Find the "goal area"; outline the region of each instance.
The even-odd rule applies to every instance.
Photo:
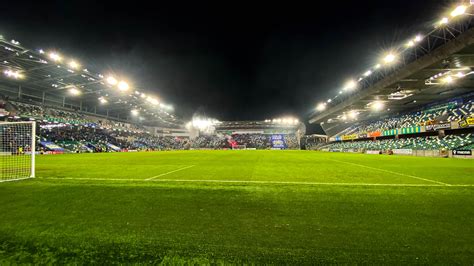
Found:
[[[0,122],[0,182],[12,181],[35,177],[35,164],[36,126],[35,122]]]

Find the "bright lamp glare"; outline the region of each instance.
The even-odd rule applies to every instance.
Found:
[[[99,99],[98,97],[99,102],[102,104],[106,104],[108,102],[104,97],[100,97]]]
[[[357,82],[353,80],[349,80],[351,81],[348,81],[345,85],[343,90],[346,91],[355,89],[357,86]]]
[[[421,35],[418,35],[414,38],[414,42],[418,42],[422,41],[423,37]]]
[[[379,111],[383,109],[384,107],[384,103],[379,101],[376,101],[372,103],[371,106],[370,106],[373,111]]]
[[[372,73],[372,72],[373,71],[370,70],[366,71],[363,75],[366,77],[370,76]]]
[[[75,61],[73,60],[69,62],[69,66],[73,69],[77,69],[81,66]]]
[[[445,18],[442,18],[439,22],[440,25],[444,25],[449,23],[449,19],[447,17],[443,17]]]
[[[62,60],[62,57],[58,54],[54,52],[52,52],[49,54],[49,58],[53,60],[54,61],[58,62]]]
[[[383,59],[385,63],[389,64],[394,62],[396,60],[396,56],[394,54],[390,53],[391,54],[387,54],[384,58],[385,59]]]
[[[114,77],[110,76],[109,76],[106,81],[107,81],[108,84],[112,85],[112,86],[117,84],[118,82]]]
[[[125,81],[120,81],[118,84],[118,89],[121,91],[127,91],[129,88],[128,82],[127,84]]]
[[[135,109],[133,109],[132,111],[131,109],[131,114],[135,116],[139,115],[139,111]]]
[[[457,7],[450,13],[451,17],[456,17],[462,15],[466,12],[467,6],[463,5],[461,5]]]
[[[70,94],[76,96],[81,94],[81,91],[76,88],[70,88],[69,91]]]
[[[5,71],[4,72],[5,76],[10,77],[8,78],[20,79],[24,77],[23,74],[22,75],[19,71],[15,71],[7,70]]]
[[[358,112],[354,111],[350,111],[348,115],[349,115],[349,118],[354,119],[356,119],[358,115]]]
[[[319,111],[322,111],[326,109],[326,104],[325,103],[321,103],[319,104],[318,104],[316,108],[318,112]]]
[[[453,77],[451,76],[447,76],[441,80],[443,81],[441,82],[449,84],[453,82]]]
[[[414,41],[410,41],[406,43],[406,46],[409,47],[413,47],[415,45]]]

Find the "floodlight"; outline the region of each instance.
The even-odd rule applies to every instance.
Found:
[[[374,65],[376,66],[373,68],[378,69],[381,67],[381,64],[376,64],[378,65]]]
[[[371,109],[375,111],[379,111],[383,109],[384,107],[384,103],[380,101],[374,101],[376,102],[372,102],[370,105]]]
[[[69,66],[73,69],[77,69],[81,66],[75,61],[73,60],[69,62]]]
[[[70,88],[69,91],[70,94],[76,96],[81,94],[81,91],[78,89],[74,87],[72,88]]]
[[[422,41],[423,37],[421,35],[418,35],[414,38],[414,42],[418,42]]]
[[[461,5],[457,7],[450,13],[451,17],[456,17],[461,15],[464,14],[467,8],[467,6],[463,5]]]
[[[319,104],[318,104],[316,108],[318,112],[319,111],[322,111],[326,109],[326,104],[325,103],[321,103]]]
[[[127,91],[129,88],[128,82],[127,84],[125,81],[120,81],[118,84],[118,89],[121,91]]]
[[[16,79],[20,79],[24,77],[25,76],[18,71],[6,70],[5,69],[4,73],[7,77]]]
[[[373,71],[370,70],[366,71],[363,75],[366,77],[370,76],[372,73],[372,72]]]
[[[446,17],[442,18],[438,23],[438,24],[443,25],[448,24],[449,23],[449,19]]]
[[[391,53],[388,54],[384,57],[383,61],[387,64],[393,63],[396,59],[396,55],[395,55]]]
[[[352,80],[349,80],[345,85],[343,89],[343,90],[347,91],[348,90],[352,90],[356,88],[357,86],[357,85],[356,81]]]
[[[58,62],[62,60],[62,57],[58,54],[54,52],[52,52],[49,54],[49,58],[53,60],[54,61]]]
[[[332,101],[332,99],[328,99],[327,102],[327,103],[331,103]]]
[[[132,109],[131,112],[131,114],[135,116],[139,115],[139,111],[135,109]]]
[[[104,97],[100,97],[99,99],[98,97],[99,102],[102,104],[106,104],[108,102]]]
[[[117,84],[118,82],[113,76],[109,76],[106,81],[107,81],[108,84],[112,85],[112,86]]]
[[[465,74],[462,72],[458,72],[456,75],[456,77],[461,78],[465,77]]]
[[[453,77],[451,76],[447,76],[441,80],[443,81],[441,82],[449,84],[453,82]]]
[[[411,40],[405,44],[407,45],[405,46],[409,47],[413,47],[415,44],[415,42]]]
[[[348,113],[350,114],[348,114],[351,119],[356,119],[358,115],[358,112],[353,110]]]

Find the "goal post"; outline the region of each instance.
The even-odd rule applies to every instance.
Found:
[[[33,121],[29,122],[0,122],[0,182],[12,181],[35,177],[35,161],[36,139],[36,123]]]

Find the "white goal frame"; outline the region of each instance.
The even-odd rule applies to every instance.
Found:
[[[27,179],[34,178],[36,177],[36,173],[35,169],[36,165],[36,122],[34,121],[24,121],[20,122],[0,122],[0,129],[2,126],[9,125],[22,125],[27,124],[31,125],[31,135],[30,150],[30,154],[18,155],[10,155],[13,156],[21,156],[30,155],[30,172],[29,176],[15,178],[7,179],[0,179],[0,183],[3,182],[17,181]],[[0,139],[0,143],[4,142],[2,141],[4,140]]]

